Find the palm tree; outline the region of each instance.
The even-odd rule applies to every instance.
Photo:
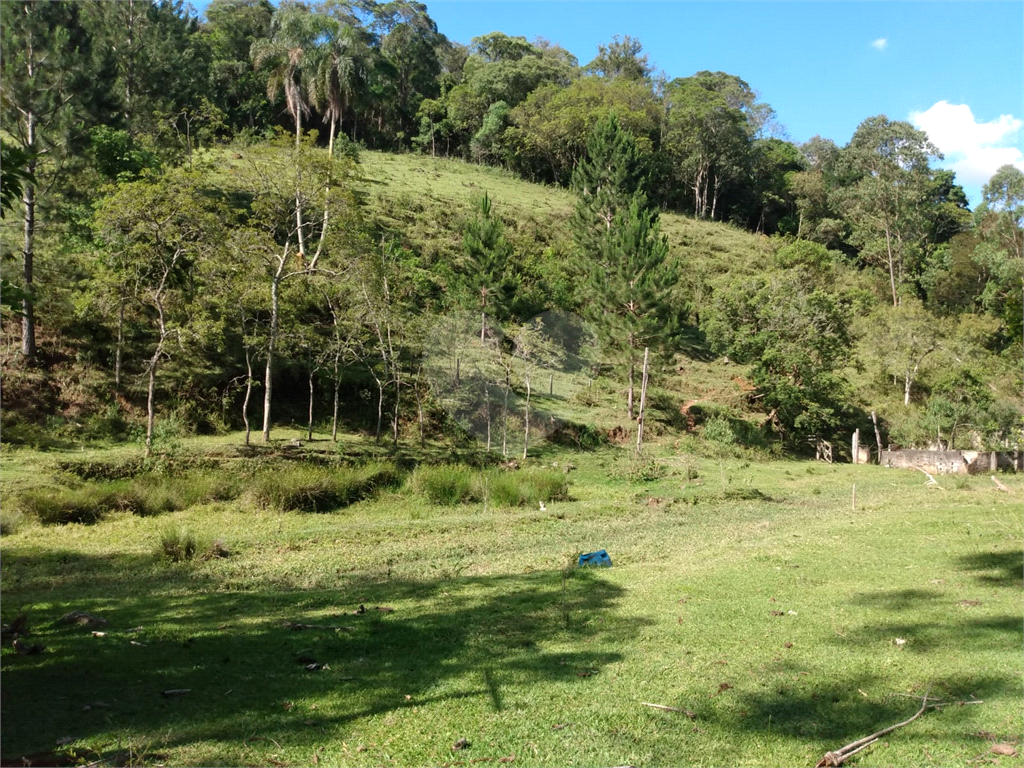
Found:
[[[267,95],[272,101],[283,90],[287,110],[295,122],[296,146],[300,143],[302,131],[302,116],[310,116],[310,110],[304,66],[307,53],[313,51],[327,24],[327,18],[296,5],[282,5],[274,15],[269,37],[254,41],[250,53],[255,70],[268,69]]]
[[[308,89],[311,100],[329,124],[329,154],[333,156],[334,141],[337,129],[342,123],[345,111],[366,79],[368,49],[358,30],[346,23],[329,19],[321,37],[321,43],[311,53],[309,71]]]

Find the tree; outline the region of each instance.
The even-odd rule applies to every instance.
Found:
[[[484,344],[488,310],[503,319],[512,296],[512,285],[506,274],[506,265],[512,249],[504,237],[502,222],[492,214],[490,197],[485,193],[478,203],[476,216],[466,223],[463,233],[463,246],[466,262],[462,271],[465,285],[471,295],[478,304],[481,319],[480,342]]]
[[[727,93],[714,87],[718,80],[696,77],[673,80],[667,87],[665,95],[667,115],[663,148],[675,170],[675,178],[690,190],[693,209],[696,217],[714,219],[718,211],[718,202],[728,186],[743,176],[746,170],[750,148],[751,132],[744,112],[737,106],[731,105]]]
[[[904,406],[909,406],[913,387],[920,373],[922,365],[927,358],[939,349],[949,330],[942,321],[923,308],[919,301],[907,298],[897,307],[880,307],[864,321],[865,350],[879,361],[885,374],[903,378]]]
[[[796,267],[787,270],[750,278],[721,289],[716,293],[713,307],[703,318],[702,326],[713,349],[739,363],[752,365],[750,379],[757,388],[756,400],[766,414],[765,425],[769,425],[783,437],[791,440],[803,436],[820,436],[837,426],[846,407],[847,385],[840,372],[850,354],[851,342],[848,299],[817,287],[815,277],[808,269]]]
[[[526,393],[524,404],[524,442],[522,458],[527,459],[530,435],[530,408],[532,392],[532,382],[540,369],[556,367],[564,358],[564,350],[546,333],[542,321],[538,318],[514,328],[511,340],[514,350],[513,354],[514,368],[522,380]]]
[[[154,326],[155,342],[145,368],[147,376],[147,407],[146,456],[152,453],[155,416],[156,379],[161,362],[171,356],[172,341],[184,348],[185,338],[203,326],[193,312],[197,305],[191,300],[197,289],[196,275],[222,239],[223,212],[201,193],[196,179],[177,172],[158,178],[122,183],[100,203],[95,217],[100,239],[124,254],[124,277],[131,281],[133,298],[145,308]]]
[[[648,84],[621,78],[609,81],[597,78],[578,78],[565,87],[554,84],[542,85],[509,113],[510,126],[505,133],[506,155],[511,166],[528,178],[562,184],[570,183],[573,171],[586,155],[588,137],[596,125],[614,113],[619,125],[633,136],[640,154],[651,158],[658,139],[661,116],[661,108]]]
[[[37,208],[41,197],[51,190],[65,164],[76,127],[76,98],[82,95],[83,32],[75,4],[64,2],[5,2],[0,5],[0,25],[4,63],[0,76],[0,89],[3,93],[0,114],[5,130],[13,139],[24,161],[21,191],[23,232],[22,243],[22,354],[29,361],[36,356],[34,297]]]
[[[622,78],[627,80],[640,81],[646,80],[654,69],[649,63],[647,54],[642,54],[642,45],[640,41],[627,35],[623,37],[616,35],[608,45],[598,45],[598,55],[584,68],[586,72],[608,79]]]
[[[311,114],[308,89],[310,74],[304,70],[306,56],[312,49],[327,24],[326,17],[311,13],[303,6],[291,4],[280,7],[274,15],[269,37],[257,40],[252,44],[251,55],[254,68],[268,70],[267,97],[273,101],[279,93],[283,93],[287,110],[295,123],[295,146],[299,146],[302,133],[302,118]]]
[[[333,155],[336,129],[343,124],[345,111],[362,88],[367,78],[369,52],[361,31],[352,26],[333,19],[328,19],[316,46],[311,53],[309,84],[308,89],[311,100],[329,124],[329,153]]]
[[[269,37],[274,8],[269,0],[212,0],[205,12],[211,50],[209,81],[209,97],[224,115],[227,129],[232,134],[244,129],[255,132],[273,123],[270,105],[266,95],[266,84],[252,66],[250,54],[254,42]]]
[[[318,273],[335,271],[351,240],[360,231],[357,204],[351,188],[356,163],[350,158],[334,158],[315,149],[308,138],[292,151],[284,154],[280,142],[249,150],[247,154],[249,166],[241,181],[245,192],[252,197],[251,209],[246,212],[246,231],[235,238],[236,245],[244,250],[235,258],[255,261],[269,290],[269,315],[266,332],[263,431],[263,441],[268,443],[270,438],[274,367],[281,328],[281,292],[285,283]],[[333,258],[336,264],[327,267],[321,261]]]
[[[846,216],[851,225],[853,242],[860,248],[861,258],[867,263],[880,265],[887,269],[893,306],[899,306],[904,287],[919,267],[928,230],[926,203],[931,178],[928,167],[929,157],[943,157],[923,132],[916,130],[908,123],[890,120],[884,116],[876,116],[861,123],[843,154],[845,164],[855,180],[844,192]]]
[[[668,243],[659,232],[657,211],[649,206],[642,187],[644,181],[636,141],[622,129],[614,115],[596,125],[587,141],[587,158],[574,172],[572,185],[578,198],[571,225],[578,255],[578,267],[584,278],[580,293],[588,317],[599,327],[599,334],[608,349],[625,360],[628,368],[627,414],[633,420],[634,373],[639,356],[645,347],[663,347],[673,331],[667,297],[675,276],[675,268],[668,260]]]

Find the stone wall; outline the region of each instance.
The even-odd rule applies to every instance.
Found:
[[[956,451],[918,450],[906,450],[882,451],[879,462],[881,466],[897,468],[920,469],[931,474],[979,474],[993,472],[999,469],[1017,471],[1022,470],[1022,457],[1020,452]]]

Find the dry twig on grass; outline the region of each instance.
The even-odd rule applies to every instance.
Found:
[[[922,701],[921,707],[913,716],[906,720],[878,731],[868,736],[845,745],[837,750],[828,752],[824,756],[817,764],[815,768],[837,768],[843,765],[844,761],[856,753],[866,748],[883,736],[899,728],[907,725],[922,715],[929,706],[928,702],[930,686]]]
[[[932,475],[923,469],[919,467],[914,467],[927,476],[928,480],[925,484],[927,486],[931,486],[933,485],[938,488],[944,490],[938,483]]]
[[[642,702],[641,705],[665,711],[677,712],[685,714],[689,719],[695,719],[696,713],[693,712],[684,708],[680,708],[664,705],[654,703]]]
[[[309,629],[318,629],[349,632],[354,631],[354,627],[330,625],[316,625],[290,622],[286,622],[285,626],[294,631]]]
[[[993,474],[991,478],[999,490],[1003,492],[1009,492],[1009,488],[995,477]]]

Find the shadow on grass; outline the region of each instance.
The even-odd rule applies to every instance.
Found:
[[[997,552],[984,552],[967,555],[960,557],[957,562],[960,570],[966,571],[977,580],[988,586],[1020,588],[1024,583],[1024,553],[1019,549]]]
[[[765,690],[738,695],[744,716],[731,719],[730,726],[766,734],[779,733],[794,737],[820,739],[825,752],[911,717],[921,702],[885,691],[886,671],[856,675],[835,671],[824,663],[809,671],[784,662],[777,667],[774,683]],[[827,640],[839,649],[850,644],[877,649],[884,654],[909,654],[925,660],[951,654],[994,652],[1012,654],[1024,644],[1024,630],[1019,613],[989,613],[984,600],[957,600],[938,590],[904,589],[879,591],[854,598],[851,602],[863,616],[882,618]],[[934,672],[934,677],[920,680],[917,695],[923,696],[928,685],[932,685],[929,696],[948,702],[1019,697],[1020,677],[1010,672],[1004,675],[990,669],[975,674]],[[985,584],[1009,588],[1019,588],[1020,552],[1007,552],[961,557],[955,561],[954,570],[984,572],[976,577]],[[948,715],[949,709],[927,714],[931,717]],[[871,690],[871,697],[860,693]]]
[[[619,653],[596,649],[627,643],[639,627],[636,621],[617,621],[609,610],[623,592],[591,571],[576,571],[564,581],[561,571],[434,581],[386,580],[340,583],[337,591],[297,590],[266,585],[255,591],[225,592],[215,578],[193,579],[186,567],[162,568],[146,557],[90,557],[68,552],[36,553],[9,548],[4,555],[5,577],[13,575],[7,611],[14,611],[24,598],[34,642],[48,647],[41,655],[19,656],[5,643],[3,654],[3,763],[50,748],[64,735],[108,750],[124,732],[149,735],[152,751],[203,741],[224,742],[229,762],[255,737],[302,748],[343,736],[362,719],[432,703],[478,698],[487,710],[500,711],[534,682],[562,681],[572,685],[621,658]],[[109,621],[102,627],[62,626],[55,621],[71,610],[86,611]],[[377,610],[399,604],[397,611]]]
[[[734,727],[804,739],[822,740],[822,753],[907,719],[920,707],[920,700],[897,695],[865,698],[858,691],[877,689],[883,675],[833,676],[826,670],[818,670],[810,679],[820,675],[824,682],[782,685],[769,692],[741,695],[739,707],[746,715],[735,719]],[[932,698],[950,702],[966,701],[975,698],[982,700],[1016,693],[1020,684],[1008,677],[988,676],[946,678],[934,682],[928,695]],[[923,687],[916,695],[924,696],[927,689]]]

